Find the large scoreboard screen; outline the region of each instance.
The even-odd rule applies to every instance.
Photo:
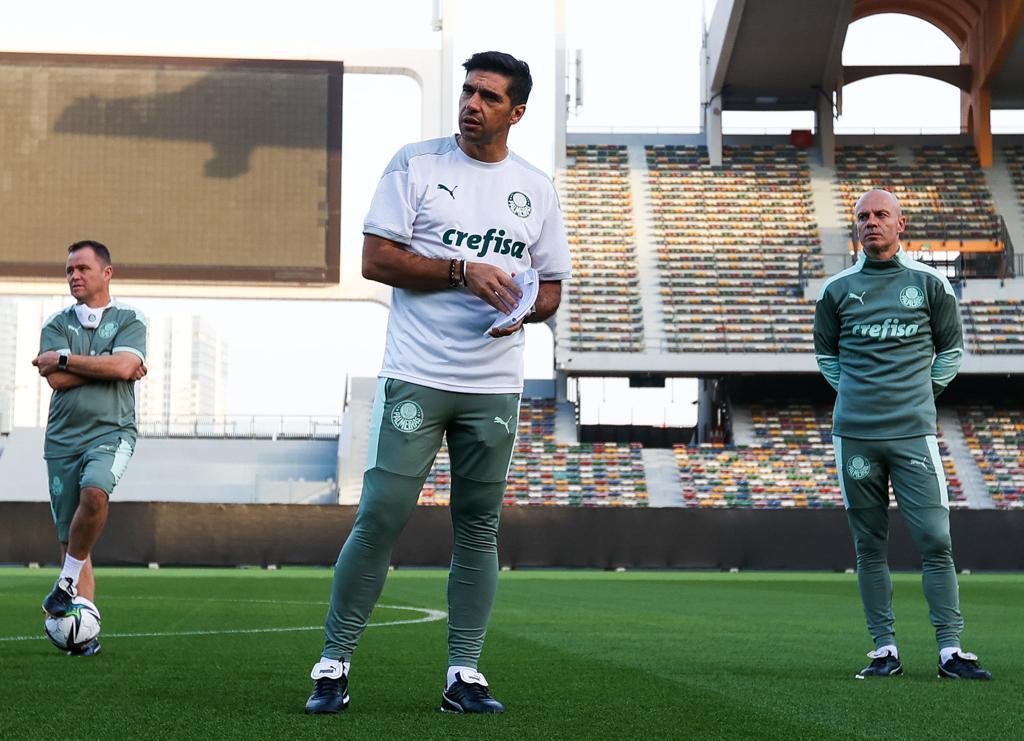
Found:
[[[81,239],[96,239],[110,248],[118,278],[239,283],[338,283],[339,275],[342,87],[343,67],[340,62],[91,56],[0,53],[0,277],[52,278],[62,276],[66,246]]]

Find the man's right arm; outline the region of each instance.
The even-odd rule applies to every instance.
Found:
[[[63,391],[85,385],[91,382],[89,379],[64,371],[57,371],[46,376],[46,380],[52,390],[57,391]]]
[[[399,288],[424,291],[449,289],[452,266],[450,259],[438,258],[427,258],[413,253],[403,244],[366,232],[362,254],[362,274],[364,278]],[[510,313],[509,306],[515,306],[522,294],[510,275],[498,268],[487,263],[467,261],[465,267],[467,288],[475,295],[496,309],[506,314]],[[458,260],[455,267],[456,279],[460,279],[462,268]]]
[[[823,290],[816,304],[813,334],[815,350],[815,358],[820,371],[828,383],[838,392],[840,379],[839,346],[840,325],[834,302],[829,293]]]

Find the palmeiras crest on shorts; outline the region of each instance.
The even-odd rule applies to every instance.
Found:
[[[64,489],[62,481],[59,476],[55,475],[52,480],[51,485],[51,492],[53,496],[60,496],[63,492]]]
[[[847,471],[852,478],[858,480],[864,479],[870,474],[871,468],[870,462],[864,456],[856,455],[849,459],[846,465]]]
[[[423,411],[419,404],[413,401],[405,401],[396,405],[391,414],[391,420],[394,427],[404,432],[412,432],[420,428],[424,419]]]
[[[510,211],[517,216],[524,218],[528,217],[532,211],[532,203],[528,196],[523,192],[515,191],[509,194],[507,201]]]
[[[108,339],[112,337],[116,334],[119,325],[115,322],[111,322],[101,326],[96,334],[102,339]]]
[[[912,309],[918,308],[922,306],[924,302],[924,292],[918,286],[910,285],[902,289],[899,296],[900,302],[905,308]]]

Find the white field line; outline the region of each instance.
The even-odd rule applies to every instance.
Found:
[[[324,626],[320,624],[312,626],[207,630],[176,631],[170,632],[141,632],[103,633],[104,637],[111,638],[168,637],[257,634],[323,630]],[[366,627],[383,627],[397,625],[408,625],[438,621],[447,617],[447,612],[439,610],[407,606],[381,604],[376,607],[398,610],[403,610],[422,613],[422,617],[380,622],[371,622]],[[46,640],[46,635],[24,635],[20,636],[0,636],[0,642],[35,640]],[[216,602],[270,603],[277,601],[267,600],[236,600],[198,599],[193,601]],[[327,603],[317,602],[281,602],[285,604],[299,604],[322,605]],[[120,598],[124,599],[156,599],[154,598]],[[181,598],[169,601],[182,601]]]

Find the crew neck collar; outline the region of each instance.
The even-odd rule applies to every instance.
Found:
[[[507,149],[506,157],[499,161],[495,162],[485,162],[474,158],[466,153],[459,144],[458,139],[458,135],[453,134],[452,139],[453,144],[458,153],[461,158],[468,163],[475,166],[486,169],[494,169],[499,168],[507,164],[512,159],[512,152],[510,148]]]

